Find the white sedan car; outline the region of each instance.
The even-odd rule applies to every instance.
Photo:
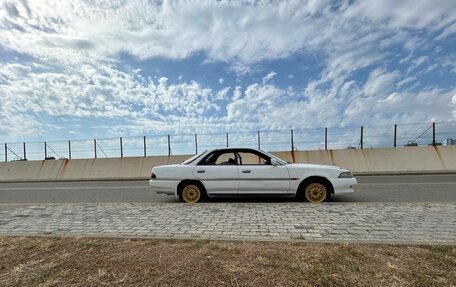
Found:
[[[310,164],[291,164],[269,153],[257,149],[243,148],[224,148],[209,150],[198,154],[179,164],[153,167],[149,184],[154,192],[174,195],[183,202],[194,203],[203,200],[209,196],[226,195],[262,194],[275,195],[293,195],[300,199],[316,203],[328,201],[332,195],[351,193],[357,181],[349,170],[334,166]]]

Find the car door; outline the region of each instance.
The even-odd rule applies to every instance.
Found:
[[[201,180],[205,187],[208,194],[237,194],[239,189],[239,177],[238,168],[236,160],[236,155],[231,151],[215,151],[207,156],[197,165],[195,167],[192,174],[197,178]]]
[[[267,158],[264,154],[246,151],[238,152],[240,162],[239,169],[239,194],[285,194],[289,192],[290,186],[290,176],[287,167],[283,165],[274,166],[270,164],[270,158]]]

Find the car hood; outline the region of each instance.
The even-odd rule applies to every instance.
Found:
[[[294,169],[312,169],[329,170],[333,170],[342,171],[347,170],[347,171],[349,170],[338,166],[327,165],[317,164],[308,164],[298,163],[294,163],[292,164],[288,164],[287,167]]]

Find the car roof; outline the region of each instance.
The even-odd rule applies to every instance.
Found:
[[[221,148],[209,149],[206,151],[211,152],[215,151],[236,150],[251,150],[256,151],[263,152],[263,151],[256,148],[240,147],[223,147]]]

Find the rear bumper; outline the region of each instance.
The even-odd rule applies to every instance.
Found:
[[[354,178],[332,178],[328,179],[330,180],[333,186],[334,190],[334,195],[338,195],[351,193],[354,192],[354,188],[357,184],[357,180]]]
[[[162,194],[175,195],[177,198],[177,187],[179,182],[178,181],[170,180],[149,180],[149,184],[152,190],[158,194]]]

